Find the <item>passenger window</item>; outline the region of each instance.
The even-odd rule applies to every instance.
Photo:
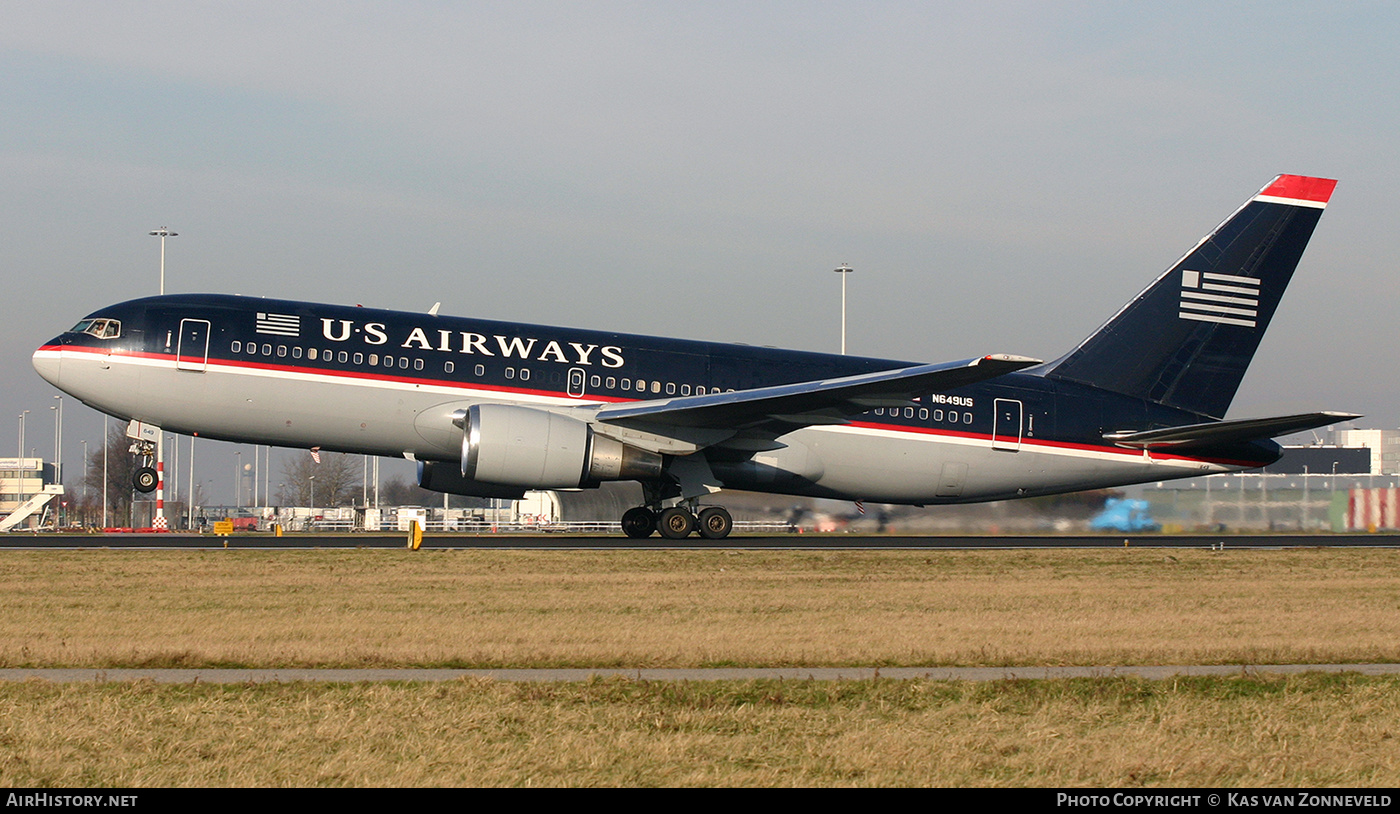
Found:
[[[590,383],[590,387],[595,388],[595,389],[601,386],[601,377],[595,374],[591,376]]]
[[[448,361],[444,363],[444,369],[445,373],[450,374],[454,372],[455,367],[453,361]]]
[[[409,357],[400,357],[398,361],[398,367],[401,369],[407,369],[409,364]]]
[[[310,348],[307,352],[308,356],[308,359],[314,361],[318,359],[318,349],[314,348]]]
[[[287,347],[284,345],[277,345],[277,356],[281,358],[285,358],[287,354]]]
[[[237,353],[241,351],[241,342],[236,340],[231,343],[231,353]]]
[[[357,352],[353,354],[353,361],[355,365],[361,365],[363,362],[364,356],[362,352]]]
[[[420,371],[424,369],[424,361],[420,358],[416,358],[414,361],[414,370]]]
[[[479,377],[484,376],[485,372],[484,365],[478,363],[475,367],[475,375]]]
[[[530,370],[527,368],[522,368],[520,371],[520,378],[522,381],[530,379]]]
[[[967,424],[971,424],[973,420],[971,413],[963,413],[963,422]]]
[[[667,395],[674,395],[676,392],[676,385],[672,382],[666,382],[666,391]]]
[[[616,381],[615,377],[607,377],[605,385],[607,389],[616,389]]]
[[[303,348],[299,346],[293,346],[292,352],[293,358],[297,359],[301,359],[303,355]]]
[[[507,367],[505,370],[505,379],[513,379],[515,374],[515,369],[512,367]]]
[[[267,356],[272,356],[272,346],[266,343],[262,345],[262,355]]]
[[[661,391],[661,382],[658,380],[652,382],[651,390],[653,394],[659,394]]]

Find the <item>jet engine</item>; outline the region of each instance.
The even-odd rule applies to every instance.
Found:
[[[661,474],[663,462],[660,454],[635,447],[598,433],[586,422],[561,414],[535,408],[501,404],[481,404],[470,407],[462,418],[463,440],[461,463],[461,477],[472,481],[524,487],[528,489],[550,489],[588,487],[603,481],[656,478]]]

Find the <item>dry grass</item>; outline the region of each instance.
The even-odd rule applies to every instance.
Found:
[[[1241,663],[1400,661],[1400,552],[1386,550],[1196,551],[749,552],[235,551],[223,552],[0,552],[0,666],[64,667],[221,666],[276,667],[304,666],[611,667]]]
[[[1124,679],[973,683],[920,681],[667,683],[612,680],[556,685],[494,683],[212,686],[206,685],[0,683],[0,786],[478,786],[919,785],[950,786],[1394,786],[1400,782],[1400,680],[1315,674],[1282,678],[1200,678],[1158,682]]]
[[[1400,661],[1400,553],[1380,550],[946,552],[233,552],[0,552],[0,666],[591,666],[970,665]],[[1400,679],[1312,674],[1287,677],[965,682],[660,682],[373,684],[189,685],[0,683],[0,786],[801,785],[1268,786],[1393,786],[1400,783]]]

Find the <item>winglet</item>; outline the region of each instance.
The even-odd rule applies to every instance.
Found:
[[[1337,184],[1335,179],[1318,178],[1293,175],[1279,175],[1253,199],[1261,201],[1319,208],[1325,208]]]

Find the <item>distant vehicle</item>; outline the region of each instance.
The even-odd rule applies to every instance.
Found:
[[[1105,503],[1104,509],[1090,520],[1089,527],[1094,531],[1141,532],[1153,532],[1160,531],[1162,525],[1150,517],[1150,504],[1143,500],[1123,498],[1109,498]]]
[[[639,481],[645,500],[620,518],[627,535],[725,538],[733,527],[729,511],[700,502],[723,488],[895,504],[968,503],[1094,489],[1260,467],[1280,458],[1274,437],[1357,417],[1339,412],[1222,420],[1337,182],[1285,174],[1274,179],[1080,345],[1053,363],[1001,353],[937,365],[439,316],[291,301],[203,294],[150,297],[100,309],[36,350],[32,361],[42,377],[100,411],[172,432],[239,442],[402,457],[419,462],[419,484],[430,491],[518,500],[526,490],[589,488],[614,479]],[[722,292],[656,290],[656,307],[678,315],[728,307]]]

